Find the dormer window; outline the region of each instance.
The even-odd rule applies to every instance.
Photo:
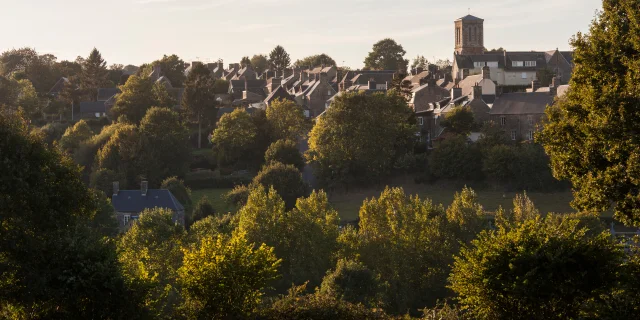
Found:
[[[524,61],[512,61],[512,67],[523,67],[524,65]]]
[[[528,67],[536,67],[536,61],[525,61],[525,66]]]

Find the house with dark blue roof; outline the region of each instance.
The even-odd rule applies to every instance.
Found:
[[[134,221],[138,219],[144,210],[148,209],[161,208],[173,211],[173,222],[184,225],[185,221],[185,209],[182,205],[169,190],[163,189],[148,189],[148,181],[142,181],[140,190],[119,190],[119,183],[114,181],[113,186],[112,204],[117,215],[120,230],[125,231],[129,228]]]

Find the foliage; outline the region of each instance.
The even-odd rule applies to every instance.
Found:
[[[185,186],[184,181],[179,179],[175,176],[173,176],[165,179],[162,183],[160,188],[163,189],[169,190],[178,201],[182,204],[185,209],[185,214],[186,212],[188,216],[191,212],[192,207],[191,190]]]
[[[118,94],[116,102],[111,111],[113,118],[118,118],[121,116],[125,116],[130,121],[137,124],[145,115],[148,109],[159,104],[157,97],[154,94],[154,82],[149,78],[132,75],[128,79],[124,86],[120,87],[122,93]]]
[[[40,54],[32,48],[25,47],[17,49],[11,49],[0,54],[0,76],[10,77],[10,78],[27,80],[32,83],[36,92],[48,92],[61,77],[69,77],[79,74],[81,70],[81,66],[76,62],[65,61],[57,62],[57,57],[51,54]]]
[[[53,146],[54,142],[59,140],[66,131],[68,125],[63,123],[57,122],[53,122],[47,124],[42,127],[32,129],[32,134],[38,135],[44,143],[49,146]]]
[[[386,38],[374,44],[373,48],[364,61],[365,68],[372,70],[390,70],[399,71],[404,74],[406,72],[409,61],[403,58],[406,52],[401,45],[398,44],[394,39]]]
[[[483,207],[478,201],[478,197],[475,191],[465,186],[460,193],[456,192],[453,201],[446,211],[447,220],[453,225],[457,238],[466,243],[470,242],[473,239],[484,229],[488,227],[487,219]]]
[[[76,150],[73,154],[73,160],[83,168],[84,173],[88,176],[96,158],[98,151],[106,144],[117,129],[123,126],[123,124],[118,123],[109,125],[102,128],[101,132],[88,139],[81,142]]]
[[[179,288],[176,283],[177,271],[181,266],[183,255],[181,247],[185,233],[184,226],[172,222],[173,211],[166,209],[155,208],[151,210],[147,209],[140,214],[139,218],[121,238],[118,243],[118,257],[124,268],[123,273],[130,282],[143,284],[147,290],[145,300],[145,305],[155,319],[168,319],[172,318],[180,302]]]
[[[480,150],[474,145],[468,143],[466,136],[453,137],[442,142],[429,156],[429,165],[432,174],[439,178],[451,179],[478,180],[482,177],[482,156]]]
[[[412,60],[411,65],[411,69],[415,69],[420,68],[427,71],[429,63],[427,59],[423,56],[419,55],[417,55],[415,59]]]
[[[90,177],[90,187],[103,192],[106,195],[113,195],[113,182],[119,182],[119,186],[123,187],[125,186],[123,177],[119,175],[114,171],[106,168],[101,168],[92,173]]]
[[[257,129],[250,115],[243,109],[237,109],[232,112],[223,115],[218,122],[217,126],[213,133],[212,141],[215,149],[218,155],[220,164],[232,164],[238,162],[244,154],[250,151],[253,145],[254,139],[257,134]]]
[[[204,239],[199,246],[184,251],[184,264],[179,270],[179,281],[184,299],[183,311],[189,319],[227,319],[248,316],[255,312],[261,301],[264,290],[268,283],[277,277],[277,269],[280,262],[276,257],[273,249],[263,244],[254,249],[254,245],[248,242],[242,234],[237,234],[230,238],[220,235],[212,239]]]
[[[449,293],[445,287],[453,252],[455,236],[450,230],[444,209],[428,200],[422,201],[419,197],[407,196],[401,188],[386,188],[377,199],[373,198],[365,201],[360,209],[359,229],[348,231],[339,238],[343,247],[340,257],[350,259],[358,257],[363,264],[378,275],[385,288],[384,293],[383,306],[387,312],[403,314],[408,310],[415,315],[417,310],[434,303],[439,299],[445,298]]]
[[[459,296],[460,303],[479,319],[565,319],[578,318],[585,306],[585,301],[596,299],[602,294],[608,292],[615,281],[616,270],[622,261],[623,250],[611,241],[610,233],[604,232],[590,236],[588,228],[579,226],[580,221],[569,217],[562,218],[559,224],[551,217],[544,219],[537,217],[518,224],[511,229],[502,228],[481,233],[478,239],[473,241],[470,247],[462,249],[460,256],[456,258],[451,277],[451,287]]]
[[[84,141],[92,137],[93,133],[91,129],[85,120],[80,120],[72,127],[68,127],[65,131],[59,142],[59,147],[64,151],[69,153],[77,149],[82,141]]]
[[[225,194],[224,197],[225,202],[229,205],[233,205],[239,207],[244,206],[247,202],[249,195],[250,190],[248,186],[244,185],[237,185],[230,191]]]
[[[114,238],[117,236],[119,229],[118,222],[116,218],[116,214],[109,197],[104,192],[97,190],[92,190],[93,201],[96,203],[97,211],[91,219],[89,223],[89,228],[98,235],[104,237]]]
[[[493,147],[499,145],[508,144],[509,141],[505,132],[499,125],[492,121],[487,122],[483,123],[480,129],[481,135],[477,142],[478,145],[483,152],[487,152],[489,150]]]
[[[276,283],[275,287],[280,292],[290,287],[292,283],[298,285],[308,281],[314,286],[319,285],[325,273],[332,265],[331,257],[337,243],[338,229],[338,213],[331,208],[324,192],[314,192],[307,198],[300,198],[292,211],[286,211],[284,202],[274,189],[270,188],[268,192],[260,185],[251,190],[247,203],[239,212],[239,226],[235,233],[245,233],[249,242],[258,243],[263,243],[274,248],[276,255],[283,260],[281,269],[282,279]]]
[[[222,79],[216,79],[213,85],[213,90],[215,94],[224,94],[228,93],[229,89],[229,81]]]
[[[415,127],[415,122],[410,122],[413,112],[402,97],[393,91],[385,95],[381,94],[368,95],[355,93],[350,93],[339,96],[323,116],[317,119],[315,125],[310,134],[307,158],[314,164],[318,176],[325,184],[332,183],[363,183],[374,182],[390,173],[396,160],[408,153],[413,146]]]
[[[640,91],[637,86],[640,80],[637,36],[640,22],[636,19],[640,14],[636,1],[631,0],[603,1],[603,10],[592,23],[588,34],[579,33],[570,41],[573,48],[575,66],[567,95],[551,108],[546,109],[548,120],[538,138],[551,158],[551,167],[556,178],[570,180],[573,185],[575,199],[572,204],[577,210],[603,212],[613,206],[615,218],[626,224],[640,226],[640,198],[638,194],[640,187],[640,148],[637,134],[639,130],[638,111],[640,104]]]
[[[446,114],[445,118],[441,122],[441,126],[454,133],[460,135],[466,136],[477,128],[474,117],[473,113],[469,107],[457,107],[450,112]]]
[[[182,105],[183,109],[193,117],[198,125],[198,148],[201,148],[201,138],[202,134],[201,130],[201,126],[204,116],[208,114],[218,114],[210,112],[215,109],[216,104],[214,86],[214,81],[208,68],[202,64],[196,64],[192,69],[187,77],[185,90],[183,96]]]
[[[250,63],[252,67],[257,74],[260,75],[266,71],[269,67],[269,63],[268,59],[265,55],[261,54],[256,54],[258,55],[255,55],[251,58]]]
[[[195,222],[211,216],[215,215],[215,211],[211,203],[208,198],[206,196],[202,197],[198,203],[197,203],[192,215],[192,221]]]
[[[299,150],[297,145],[294,141],[290,140],[278,140],[270,145],[265,154],[265,163],[269,164],[273,162],[278,162],[282,163],[286,165],[291,165],[295,166],[298,170],[302,170],[305,166],[305,162],[303,157]]]
[[[322,53],[323,54],[319,54],[310,56],[298,60],[294,63],[294,67],[299,68],[312,68],[324,66],[327,67],[334,66],[338,66],[335,60],[326,54]]]
[[[293,141],[297,141],[303,133],[305,129],[305,117],[302,108],[292,101],[278,99],[273,101],[266,110],[266,116],[274,139],[288,139]]]
[[[247,56],[243,56],[240,62],[241,67],[244,68],[248,66],[251,66],[251,59]]]
[[[270,52],[269,57],[269,63],[270,69],[279,73],[283,73],[286,68],[288,68],[291,62],[290,56],[282,46],[278,45]]]
[[[191,226],[189,230],[189,242],[193,244],[197,244],[205,239],[213,239],[220,235],[231,235],[238,225],[238,216],[230,213],[221,216],[213,215],[206,216],[205,218],[195,221]]]
[[[360,262],[352,260],[340,259],[337,264],[334,270],[327,273],[323,280],[320,288],[317,294],[326,295],[336,300],[340,300],[355,304],[361,304],[369,308],[379,306],[381,297],[381,287],[378,277],[364,265]]]
[[[82,63],[82,70],[80,76],[80,88],[84,94],[88,95],[92,101],[96,101],[98,88],[104,87],[107,83],[108,71],[106,67],[107,63],[102,57],[101,53],[95,48],[93,48],[89,55]]]
[[[547,87],[551,85],[553,77],[555,76],[555,72],[551,69],[547,67],[548,68],[541,69],[536,72],[536,77],[539,81],[539,84],[543,87]]]
[[[176,55],[172,54],[173,55],[163,55],[162,59],[154,61],[151,66],[159,65],[163,76],[167,77],[170,81],[173,87],[177,88],[183,86],[185,79],[185,73],[186,67],[185,62]]]
[[[177,103],[173,97],[169,92],[164,84],[156,81],[152,88],[152,93],[156,100],[156,104],[155,106],[163,108],[174,108]]]
[[[252,186],[261,185],[266,189],[273,187],[285,202],[287,208],[292,208],[295,204],[297,199],[306,195],[307,193],[307,186],[303,180],[301,173],[297,168],[292,165],[286,165],[278,162],[274,162],[264,166],[262,170],[255,176],[252,182]]]

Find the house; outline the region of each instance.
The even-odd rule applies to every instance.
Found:
[[[65,85],[69,82],[68,78],[65,77],[61,77],[48,92],[48,95],[55,98],[61,93]]]
[[[172,222],[184,225],[185,221],[185,209],[182,204],[178,201],[170,191],[165,189],[148,189],[148,181],[142,181],[140,190],[120,190],[118,181],[113,183],[113,187],[112,204],[115,210],[120,230],[125,231],[130,227],[133,222],[139,218],[141,213],[147,209],[161,208],[173,211]]]
[[[372,71],[369,70],[365,71],[348,71],[345,75],[342,80],[339,84],[339,91],[345,91],[355,85],[368,85],[369,81],[373,81],[377,86],[378,89],[385,89],[390,86],[394,79],[397,75],[397,71],[392,70]]]
[[[250,103],[260,102],[264,101],[267,96],[267,91],[266,87],[267,83],[265,80],[231,80],[229,84],[229,89],[228,93],[231,95],[232,99],[234,105],[242,105]]]
[[[99,118],[107,116],[107,110],[105,105],[105,101],[88,101],[84,102],[80,102],[79,108],[80,110],[80,118]]]
[[[333,85],[329,82],[329,78],[328,74],[323,72],[319,73],[313,73],[301,72],[301,76],[300,79],[289,92],[294,98],[297,104],[309,112],[308,116],[314,118],[318,116],[324,112],[327,106],[327,101],[333,97],[337,93]]]
[[[257,73],[252,69],[251,65],[247,65],[247,66],[239,70],[235,76],[234,75],[233,80],[255,80],[259,77],[257,77]]]
[[[274,101],[278,99],[283,100],[287,100],[294,101],[295,103],[295,98],[282,86],[278,86],[277,88],[270,93],[264,101],[267,107]]]

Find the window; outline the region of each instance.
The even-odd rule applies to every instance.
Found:
[[[488,63],[487,61],[487,66],[491,68],[497,68],[498,66],[498,62],[496,61],[489,61]]]
[[[418,124],[421,126],[425,125],[424,124],[424,118],[422,117],[418,117],[417,120],[418,120]]]
[[[501,118],[500,116],[500,120],[501,126],[505,126],[506,124],[506,117],[502,116]]]
[[[522,61],[512,61],[512,67],[522,67],[524,66],[524,62]]]
[[[327,95],[330,96],[332,95],[332,93],[330,89],[328,89],[327,93],[328,91]]]
[[[123,221],[125,226],[128,225],[131,216],[129,215],[124,215],[123,217]]]
[[[528,115],[527,118],[528,123],[531,127],[534,124],[532,115]]]
[[[487,64],[484,62],[474,62],[474,67],[477,68],[481,68],[485,66]]]
[[[522,79],[527,79],[527,73],[525,72],[523,72],[521,76]]]
[[[525,61],[525,66],[528,67],[536,67],[536,61]]]
[[[511,132],[511,140],[515,141],[516,139],[516,132],[517,131],[513,130]]]
[[[100,117],[100,113],[95,113],[95,117],[98,118]]]
[[[533,141],[533,135],[534,137],[533,131],[528,131],[527,135],[527,139],[531,141],[532,139]]]

